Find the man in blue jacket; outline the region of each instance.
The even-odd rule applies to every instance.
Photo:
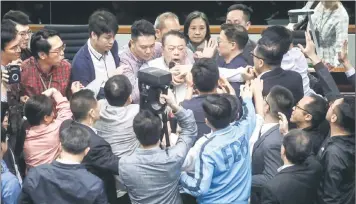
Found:
[[[98,10],[92,14],[89,19],[89,31],[90,37],[87,42],[76,54],[73,60],[72,64],[71,81],[80,81],[83,86],[86,86],[94,80],[100,80],[103,87],[106,80],[116,73],[116,69],[119,65],[120,61],[118,54],[118,45],[115,38],[118,28],[118,24],[115,16],[111,13],[107,11],[102,11]],[[103,88],[99,92],[98,99],[104,98]]]
[[[180,181],[185,192],[198,198],[198,203],[242,203],[247,204],[250,196],[251,182],[251,160],[249,154],[249,139],[255,127],[256,116],[254,107],[252,103],[252,93],[249,86],[242,90],[243,106],[243,114],[240,120],[231,125],[230,122],[232,112],[230,103],[228,99],[221,95],[209,95],[203,103],[203,107],[206,117],[207,125],[211,128],[213,132],[209,139],[204,143],[199,153],[195,166],[195,173],[194,177],[189,176],[185,171],[181,175]]]

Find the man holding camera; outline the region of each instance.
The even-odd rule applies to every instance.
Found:
[[[133,125],[134,131],[141,145],[132,155],[122,157],[119,163],[119,176],[121,181],[127,189],[132,203],[173,203],[181,204],[182,200],[179,194],[178,185],[180,174],[180,170],[187,153],[196,139],[197,133],[197,128],[192,111],[184,109],[173,102],[174,100],[166,95],[161,95],[160,101],[166,103],[172,110],[175,115],[182,130],[179,138],[175,146],[164,149],[160,148],[160,138],[162,130],[162,121],[158,116],[147,110],[141,111],[134,119]]]

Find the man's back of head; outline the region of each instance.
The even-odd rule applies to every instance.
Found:
[[[255,69],[258,74],[261,74],[263,70],[276,68],[281,66],[281,64],[283,57],[285,53],[285,50],[282,50],[280,44],[273,39],[267,36],[264,36],[258,40],[257,45],[255,49],[253,52],[254,58],[254,63]]]
[[[265,114],[267,114],[271,117],[276,121],[280,120],[279,119],[278,112],[280,112],[286,115],[290,115],[289,114],[292,109],[294,103],[294,99],[293,95],[289,90],[284,87],[277,85],[270,90],[270,91],[265,100],[266,104],[268,105],[268,109],[265,109]]]
[[[162,124],[161,119],[150,111],[148,110],[143,110],[136,115],[133,122],[133,128],[137,138],[143,147],[150,147],[158,145],[158,142],[161,136],[162,130]]]
[[[218,67],[215,60],[214,60],[210,58],[202,58],[200,59],[199,59],[194,63],[191,71],[194,85],[197,90],[201,93],[214,92],[218,85],[219,76],[219,72]]]
[[[230,123],[231,119],[232,110],[231,105],[229,101],[225,96],[217,94],[215,94],[207,96],[203,103],[203,109],[205,113],[206,118],[206,122],[207,124],[213,131],[226,128]]]
[[[72,120],[67,120],[62,123],[60,127],[59,136],[62,148],[61,160],[62,159],[68,159],[66,158],[62,158],[68,155],[77,156],[81,157],[83,159],[86,154],[87,154],[89,150],[90,138],[90,132],[82,126],[79,125],[79,124]],[[65,153],[64,155],[62,154]]]
[[[129,80],[126,76],[122,75],[117,75],[107,79],[109,80],[105,83],[104,90],[105,95],[106,99],[111,106],[114,106],[121,107],[131,103],[131,98],[130,96],[132,92],[132,86]]]
[[[29,98],[25,104],[24,109],[24,114],[27,119],[28,123],[32,126],[37,126],[43,123],[48,124],[52,122],[53,120],[53,102],[50,98],[46,96],[41,94],[42,95],[35,95]]]
[[[93,124],[97,118],[98,120],[100,116],[99,114],[98,105],[94,92],[88,89],[83,89],[73,94],[71,99],[70,102],[70,107],[73,114],[73,118],[75,121],[82,122],[88,119],[89,119]]]
[[[283,159],[285,164],[287,159],[289,163],[296,164],[302,164],[312,153],[312,142],[308,136],[307,136],[303,130],[298,129],[294,129],[287,133],[283,138],[283,143],[281,151],[282,159]]]
[[[270,26],[261,33],[262,37],[265,37],[279,44],[281,52],[283,52],[283,54],[287,53],[291,45],[293,40],[292,33],[290,30],[283,26]]]

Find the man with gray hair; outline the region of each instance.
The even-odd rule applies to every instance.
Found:
[[[167,12],[160,14],[156,19],[154,25],[154,26],[156,33],[156,40],[160,42],[161,42],[164,34],[171,30],[175,30],[178,31],[180,30],[180,26],[179,19],[177,15],[171,12]]]
[[[162,39],[164,35],[165,34],[172,30],[179,31],[180,31],[180,26],[179,19],[177,15],[171,12],[165,12],[157,16],[157,17],[155,21],[154,26],[156,32],[155,37],[156,35],[156,41],[162,43]],[[192,64],[194,63],[194,55],[192,51],[188,48],[186,48],[188,60],[189,60],[191,65]]]

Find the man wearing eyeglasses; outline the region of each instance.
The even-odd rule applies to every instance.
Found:
[[[230,24],[224,24],[221,26],[221,30],[218,41],[218,46],[219,56],[217,60],[218,67],[223,67],[229,69],[236,69],[242,67],[246,67],[248,64],[248,60],[243,56],[244,49],[249,39],[247,31],[244,27],[240,25]],[[232,82],[231,84],[235,91],[238,97],[240,92],[240,87],[243,83],[236,82]]]
[[[16,25],[16,29],[18,34],[21,38],[21,42],[20,46],[21,50],[21,60],[25,60],[31,57],[31,52],[29,48],[28,47],[30,38],[32,33],[29,27],[30,19],[29,21],[29,16],[24,13],[21,11],[13,10],[12,9],[3,16],[3,20],[7,19],[13,21]]]
[[[21,68],[22,69],[20,86],[21,88],[21,96],[24,96],[24,103],[27,98],[34,95],[38,95],[50,88],[56,88],[65,97],[69,87],[71,66],[69,62],[64,59],[64,51],[66,46],[62,41],[57,32],[52,30],[42,29],[32,36],[30,45],[33,56],[22,63]]]

